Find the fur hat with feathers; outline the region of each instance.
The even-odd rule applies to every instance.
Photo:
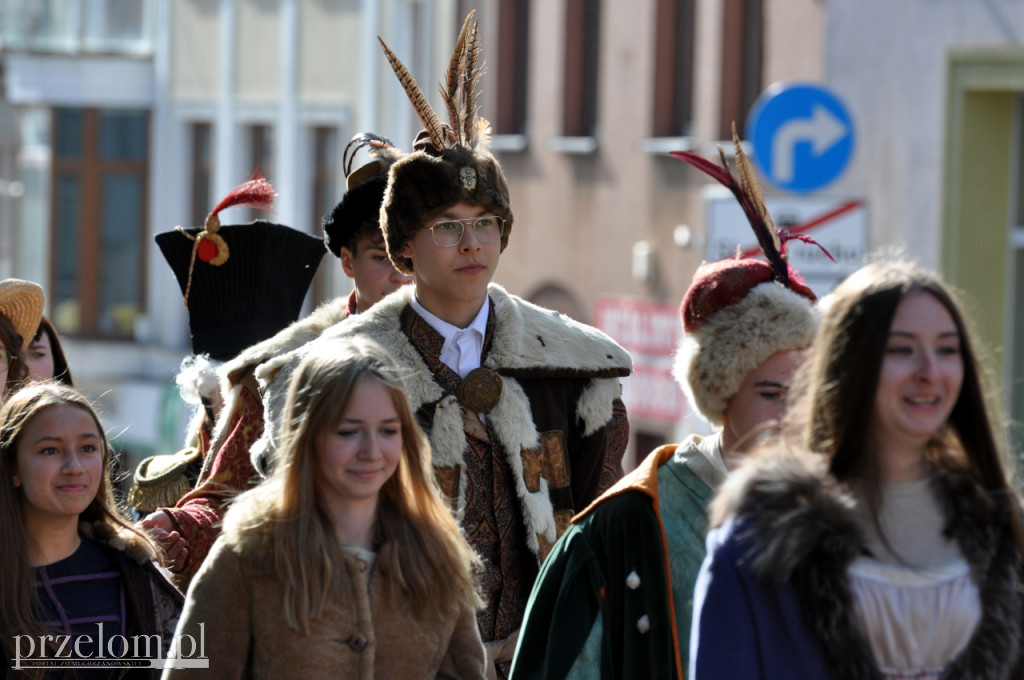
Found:
[[[673,372],[689,402],[706,421],[717,427],[722,426],[728,402],[751,373],[776,352],[805,348],[810,345],[817,328],[819,315],[810,299],[770,279],[752,287],[738,301],[720,308],[697,329],[684,333],[677,352]],[[695,280],[703,270],[698,269]]]
[[[723,166],[718,166],[693,153],[681,152],[671,154],[708,174],[730,189],[743,208],[767,261],[737,258],[702,264],[694,274],[692,282],[683,299],[680,310],[684,332],[676,357],[673,372],[693,408],[713,426],[722,427],[728,402],[752,372],[775,353],[809,346],[817,329],[819,314],[815,307],[816,296],[787,261],[786,240],[794,238],[817,245],[806,236],[792,236],[776,229],[768,212],[753,169],[742,150],[734,124],[733,135],[739,180],[731,174],[723,152],[719,149]]]
[[[392,165],[380,213],[380,222],[390,259],[398,270],[406,274],[413,274],[413,262],[400,254],[403,247],[428,220],[456,202],[479,206],[504,220],[504,229],[501,239],[501,250],[506,248],[513,221],[507,182],[498,162],[489,151],[489,123],[477,115],[477,91],[482,70],[477,65],[480,49],[475,11],[471,11],[463,24],[449,66],[445,83],[441,88],[450,123],[443,123],[434,111],[410,72],[379,37],[384,52],[425,126],[414,141],[414,151]]]

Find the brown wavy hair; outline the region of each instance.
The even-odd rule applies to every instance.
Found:
[[[402,453],[396,471],[381,487],[374,532],[378,553],[376,564],[382,578],[384,597],[403,599],[415,617],[437,617],[457,611],[469,603],[477,609],[481,603],[472,571],[479,561],[441,497],[433,472],[429,443],[416,422],[405,393],[399,369],[391,356],[378,344],[366,338],[360,337],[316,344],[303,359],[290,379],[278,462],[268,481],[238,497],[225,517],[225,532],[273,550],[275,574],[284,585],[283,615],[290,628],[305,632],[310,620],[322,612],[326,602],[346,584],[348,576],[341,563],[341,550],[331,521],[316,492],[316,440],[342,419],[360,379],[378,380],[390,393],[401,423]]]
[[[56,381],[31,383],[10,395],[0,408],[0,545],[4,547],[0,552],[0,598],[0,646],[5,646],[15,635],[26,634],[36,636],[50,634],[35,617],[32,606],[35,590],[35,572],[28,559],[28,540],[23,517],[23,490],[15,486],[17,450],[26,426],[44,410],[53,406],[68,405],[81,409],[90,415],[96,425],[102,450],[103,472],[95,498],[79,516],[80,522],[104,525],[115,533],[131,533],[150,547],[153,555],[159,560],[160,551],[148,536],[131,525],[124,517],[114,497],[111,475],[111,448],[99,417],[88,399],[76,390]]]

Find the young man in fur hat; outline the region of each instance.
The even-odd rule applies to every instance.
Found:
[[[175,558],[171,568],[177,586],[185,590],[218,536],[225,500],[261,479],[261,461],[251,459],[250,448],[263,432],[264,416],[260,394],[253,375],[254,368],[264,361],[302,345],[330,326],[371,307],[384,297],[411,280],[409,276],[397,271],[388,259],[378,218],[390,164],[402,154],[387,140],[369,133],[362,133],[355,136],[346,149],[343,165],[348,170],[358,148],[371,147],[372,160],[348,174],[348,190],[342,199],[323,220],[324,246],[340,259],[345,273],[353,279],[354,288],[349,295],[322,305],[308,317],[294,322],[267,339],[245,348],[217,370],[225,403],[207,450],[216,452],[206,457],[195,489],[180,498],[174,507],[159,508],[144,518],[142,525],[162,538],[170,538],[175,531],[181,540],[167,540],[164,546]]]
[[[429,128],[416,139],[415,151],[392,165],[381,216],[388,252],[397,269],[412,275],[416,283],[382,301],[367,313],[329,329],[316,343],[332,343],[348,335],[367,334],[386,347],[407,371],[407,396],[431,442],[432,459],[441,489],[484,564],[480,577],[485,607],[477,614],[480,630],[491,657],[490,671],[501,677],[507,673],[526,602],[540,563],[572,517],[621,476],[621,458],[629,437],[619,380],[631,371],[630,355],[603,333],[553,312],[533,305],[491,283],[514,224],[507,185],[499,164],[481,143],[474,104],[470,101],[466,120],[453,120],[450,128],[439,123],[431,111],[420,111]],[[308,347],[259,367],[257,377],[265,384],[266,408],[277,430],[289,375]],[[452,63],[474,52],[475,34],[469,37],[471,19],[467,19]],[[476,72],[470,58],[465,74]],[[389,53],[397,72],[405,71]]]
[[[731,259],[699,266],[680,306],[684,332],[673,371],[692,408],[716,429],[711,437],[689,436],[684,442],[657,448],[631,473],[578,516],[547,559],[532,592],[512,671],[512,680],[552,680],[579,676],[603,680],[641,678],[682,680],[686,674],[694,584],[705,554],[706,510],[716,489],[765,425],[779,419],[790,381],[815,333],[818,320],[814,294],[781,262],[784,279],[771,264],[754,260]]]

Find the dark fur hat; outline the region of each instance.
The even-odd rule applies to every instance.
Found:
[[[389,168],[403,153],[387,139],[365,131],[354,136],[347,145],[344,153],[343,164],[347,178],[347,190],[341,200],[322,220],[325,247],[339,259],[342,246],[352,250],[357,239],[365,235],[372,235],[380,229],[379,222],[380,210],[387,182]],[[369,148],[372,160],[354,170],[350,167],[357,151],[364,147]]]
[[[501,240],[501,251],[506,248],[513,220],[507,183],[498,163],[489,153],[458,148],[440,157],[431,155],[426,151],[416,151],[395,164],[391,170],[380,213],[380,222],[390,258],[397,269],[407,274],[413,274],[413,261],[401,256],[401,251],[406,242],[434,216],[446,208],[457,203],[481,206],[504,220],[504,229]],[[468,188],[461,178],[464,168],[470,168],[475,174],[475,186]]]
[[[481,70],[475,67],[480,50],[474,13],[470,12],[465,21],[452,56],[445,85],[442,90],[451,124],[441,123],[406,68],[381,39],[381,44],[394,70],[425,126],[414,143],[414,151],[391,166],[380,214],[380,222],[390,259],[398,271],[413,274],[413,262],[401,255],[402,248],[426,222],[449,206],[460,203],[482,207],[505,220],[500,249],[506,248],[513,221],[507,182],[499,164],[488,149],[488,122],[477,116],[476,97]]]

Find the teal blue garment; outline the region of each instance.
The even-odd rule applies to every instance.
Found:
[[[566,531],[544,562],[528,604],[511,673],[511,680],[572,680],[576,678],[677,680],[685,675],[694,583],[705,553],[706,507],[714,491],[691,470],[685,459],[687,455],[700,455],[697,438],[690,438],[655,471],[661,514],[668,545],[664,544],[652,497],[641,488],[614,489],[599,500],[598,505]],[[674,631],[668,591],[671,587],[678,637]],[[671,586],[666,570],[666,551],[670,562]],[[682,669],[676,666],[677,645]]]
[[[685,670],[688,663],[689,635],[692,617],[694,586],[706,551],[707,508],[715,492],[678,456],[674,456],[658,469],[658,484],[660,503],[660,513],[668,546],[674,605],[677,624],[681,660]]]

